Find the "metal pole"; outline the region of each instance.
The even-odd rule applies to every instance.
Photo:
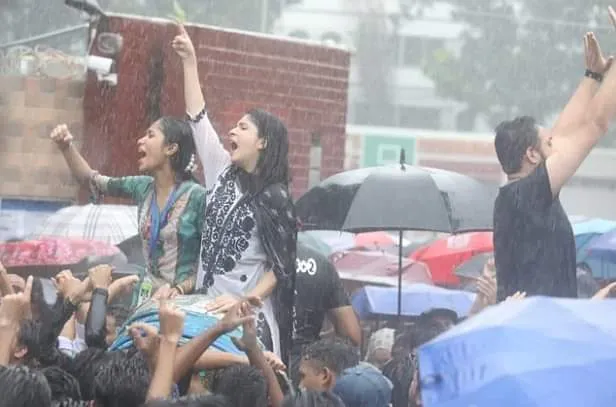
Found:
[[[399,251],[398,256],[399,254],[398,265],[398,311],[397,309],[398,315],[398,320],[399,326],[401,326],[402,318],[402,267],[403,245],[403,232],[401,229],[399,232]]]
[[[261,7],[261,30],[259,30],[263,33],[267,33],[268,22],[268,18],[269,0],[262,0]]]

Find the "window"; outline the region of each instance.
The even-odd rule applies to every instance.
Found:
[[[439,109],[414,106],[400,106],[398,110],[399,116],[398,125],[401,127],[424,129],[439,129],[441,126],[441,113]]]
[[[420,66],[424,60],[431,57],[434,52],[444,47],[444,40],[440,39],[432,38],[416,37],[406,36],[401,38],[401,46],[399,60],[401,66]]]
[[[311,146],[310,151],[309,166],[308,187],[310,188],[320,183],[321,179],[322,154],[321,139],[321,135],[315,131],[311,136]]]

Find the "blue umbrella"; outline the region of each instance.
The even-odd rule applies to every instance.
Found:
[[[417,316],[433,309],[448,309],[457,313],[459,317],[467,317],[475,298],[475,294],[467,292],[442,288],[424,284],[413,284],[402,287],[402,310],[401,315],[410,316]],[[365,286],[355,294],[352,299],[353,307],[361,319],[382,315],[396,316],[398,312],[398,289],[394,287]]]
[[[425,407],[455,407],[482,406],[516,407],[613,406],[616,399],[616,388],[611,379],[616,368],[616,319],[609,317],[616,313],[616,300],[595,301],[535,297],[521,301],[506,302],[491,308],[455,327],[420,348],[418,353],[423,403]]]
[[[606,233],[594,239],[588,244],[587,249],[587,258],[600,258],[611,263],[616,263],[616,230],[611,232]]]
[[[589,242],[594,238],[610,231],[616,228],[616,222],[609,220],[598,218],[579,218],[573,217],[571,219],[573,231],[575,236],[576,246],[579,258],[581,254],[585,255],[582,251]]]

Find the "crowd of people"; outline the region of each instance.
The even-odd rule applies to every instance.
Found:
[[[422,405],[416,349],[461,321],[449,310],[434,310],[418,317],[413,324],[377,330],[362,348],[363,332],[334,267],[322,254],[297,242],[298,224],[289,190],[289,142],[285,125],[274,115],[257,109],[247,112],[228,133],[228,148],[224,147],[209,119],[199,78],[195,48],[184,27],[180,25],[171,45],[183,63],[186,118],[163,117],[154,122],[137,142],[140,176],[110,177],[93,170],[74,146],[69,127],[61,124],[50,133],[76,179],[91,188],[93,200],[106,195],[131,199],[138,205],[139,231],[147,263],[143,274],[114,279],[111,265],[94,266],[82,281],[66,270],[56,275],[51,286],[39,278],[19,279],[0,267],[0,390],[0,406],[22,407],[73,406],[119,407],[156,406],[278,407],[282,406],[403,407]],[[616,71],[610,69],[611,58],[604,58],[594,34],[585,35],[586,75],[553,128],[540,128],[531,117],[522,117],[502,123],[496,130],[495,150],[509,182],[500,189],[494,208],[495,265],[489,264],[476,282],[477,297],[470,316],[499,301],[522,300],[527,294],[577,298],[575,244],[571,226],[558,198],[561,189],[603,134],[616,114]],[[178,304],[185,297],[201,298],[205,311],[216,321],[187,336],[186,321],[191,312]],[[155,319],[126,323],[129,314],[147,304],[156,306]],[[216,345],[222,337],[231,341],[239,353],[220,351]],[[113,348],[122,332],[131,339],[128,348]],[[324,320],[330,320],[334,335],[321,339]],[[203,168],[204,186],[196,180],[197,157]],[[613,284],[597,292],[597,297],[608,297]],[[616,21],[616,13],[610,8],[610,17]]]

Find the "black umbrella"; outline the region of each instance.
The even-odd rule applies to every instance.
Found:
[[[496,190],[470,177],[453,172],[425,167],[407,166],[403,164],[399,166],[374,167],[348,171],[332,176],[310,190],[297,201],[296,208],[304,229],[344,230],[355,232],[362,232],[384,230],[422,230],[439,232],[454,233],[492,229],[492,211]]]
[[[296,202],[296,210],[304,229],[344,230],[354,232],[389,230],[399,232],[398,316],[401,314],[401,284],[403,230],[419,230],[454,233],[492,229],[492,211],[496,190],[470,177],[458,173],[432,168],[405,165],[404,150],[401,150],[400,165],[396,166],[373,167],[349,171],[332,176],[307,192]]]

